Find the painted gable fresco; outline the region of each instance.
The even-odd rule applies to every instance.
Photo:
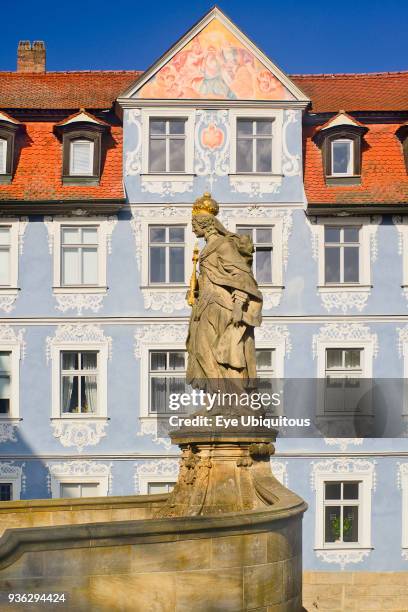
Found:
[[[178,99],[225,99],[272,100],[292,100],[293,96],[272,73],[220,21],[214,19],[187,44],[144,85],[137,94],[138,97],[163,99],[167,98]]]

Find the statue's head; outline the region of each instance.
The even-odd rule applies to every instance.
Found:
[[[219,208],[218,203],[212,198],[210,193],[206,192],[194,202],[192,213],[192,227],[194,232],[197,237],[203,237],[207,236],[209,232],[213,230],[216,224],[216,215],[218,214]]]
[[[199,238],[207,235],[210,230],[213,230],[214,226],[215,218],[211,215],[199,214],[201,215],[193,216],[192,221],[192,226],[194,234]]]

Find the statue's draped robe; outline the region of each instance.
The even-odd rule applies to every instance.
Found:
[[[247,236],[239,236],[230,234],[226,236],[219,235],[205,246],[200,256],[200,272],[198,280],[198,295],[192,311],[187,342],[188,355],[187,382],[194,387],[203,388],[203,381],[231,378],[256,379],[256,368],[254,334],[254,327],[261,324],[262,297],[252,272],[252,244]],[[242,321],[236,326],[232,321],[233,295],[236,291],[244,302]]]

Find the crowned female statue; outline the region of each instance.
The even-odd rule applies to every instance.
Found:
[[[256,364],[254,334],[254,327],[261,325],[262,295],[252,272],[253,244],[249,235],[239,235],[228,231],[217,218],[219,207],[208,192],[197,199],[193,206],[192,217],[192,228],[197,238],[204,238],[206,243],[199,256],[199,275],[197,280],[194,269],[188,302],[192,307],[187,344],[188,357],[187,382],[195,388],[212,387],[211,381],[219,381],[223,379],[256,379]]]

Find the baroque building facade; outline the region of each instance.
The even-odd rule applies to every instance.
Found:
[[[229,230],[251,234],[255,244],[254,271],[264,296],[263,325],[256,332],[259,376],[266,378],[311,379],[351,375],[355,378],[405,378],[408,370],[408,225],[404,214],[408,195],[408,73],[353,75],[286,75],[219,10],[214,8],[146,72],[47,73],[41,45],[20,44],[18,72],[0,74],[4,87],[0,99],[0,369],[0,488],[2,500],[166,492],[177,478],[177,452],[161,429],[171,391],[179,389],[185,374],[185,342],[189,312],[186,300],[194,241],[190,221],[192,200],[209,190],[220,205],[220,218]],[[309,502],[304,521],[304,570],[402,571],[408,563],[408,454],[406,439],[338,437],[328,430],[325,438],[278,438],[272,465],[275,476]],[[322,419],[326,416],[324,400],[317,412]],[[341,422],[344,407],[334,411]],[[407,413],[402,403],[392,409]]]

